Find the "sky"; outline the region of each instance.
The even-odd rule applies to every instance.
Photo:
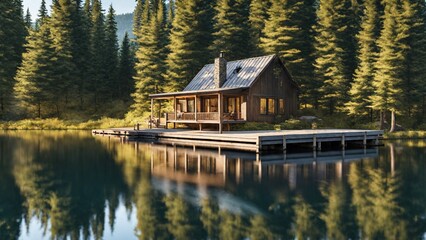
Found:
[[[117,14],[129,13],[133,12],[134,9],[136,4],[135,0],[102,0],[102,5],[104,9],[108,8],[110,4],[112,4]],[[33,19],[37,18],[38,10],[39,8],[42,0],[23,0],[24,10],[25,13],[28,7],[29,9]],[[48,9],[49,9],[52,2],[52,0],[46,0],[46,4],[49,6]]]

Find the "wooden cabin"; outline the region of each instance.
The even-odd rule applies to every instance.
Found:
[[[168,100],[173,102],[174,111],[165,114],[166,124],[173,123],[176,128],[176,123],[197,126],[201,129],[207,125],[216,125],[221,133],[224,125],[248,122],[266,122],[270,123],[281,122],[295,114],[298,109],[298,95],[299,89],[298,84],[294,81],[280,58],[275,55],[263,56],[227,62],[222,52],[220,57],[215,59],[214,64],[205,65],[186,87],[183,91],[179,92],[155,94],[150,95],[151,101],[151,109],[153,109],[154,100]]]

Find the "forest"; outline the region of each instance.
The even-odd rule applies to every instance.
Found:
[[[147,116],[149,109],[148,94],[181,90],[205,64],[211,63],[220,51],[225,51],[227,60],[233,60],[269,54],[279,54],[300,88],[300,114],[318,116],[363,124],[376,123],[378,128],[390,127],[393,131],[397,126],[396,121],[406,128],[425,129],[426,61],[426,5],[424,0],[218,0],[211,1],[195,0],[138,0],[133,16],[133,38],[126,37],[118,43],[116,15],[112,6],[104,13],[101,0],[54,0],[50,13],[44,1],[41,6],[35,23],[31,22],[31,16],[23,11],[21,0],[5,0],[0,3],[0,48],[0,120],[37,119],[52,118],[86,120],[104,117],[125,118],[141,118]]]

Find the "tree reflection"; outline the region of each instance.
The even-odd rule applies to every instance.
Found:
[[[404,210],[400,203],[401,186],[400,184],[401,180],[398,174],[394,176],[381,169],[373,169],[367,166],[363,171],[358,165],[353,165],[350,170],[349,179],[353,192],[353,204],[356,208],[356,216],[358,223],[361,228],[363,238],[374,239],[408,239],[408,234],[407,230],[408,224],[404,217]]]
[[[218,239],[218,226],[220,222],[219,209],[218,202],[217,204],[217,199],[213,198],[206,198],[202,200],[201,207],[201,212],[200,219],[206,232],[210,239]]]
[[[295,196],[295,203],[293,208],[294,212],[294,220],[293,231],[297,239],[319,239],[321,235],[320,229],[319,215],[311,205],[307,202],[300,196]]]
[[[173,236],[173,238],[177,240],[196,239],[200,238],[201,233],[197,220],[199,217],[195,216],[197,212],[190,208],[189,204],[180,196],[175,194],[171,194],[165,197],[164,200],[167,209],[166,212],[167,226],[169,231]]]

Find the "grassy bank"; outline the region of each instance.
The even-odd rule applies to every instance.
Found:
[[[399,139],[426,139],[426,131],[422,130],[410,130],[408,131],[401,131],[395,132],[389,133],[391,132],[386,132],[384,136],[384,139],[390,140]]]
[[[102,118],[98,120],[79,121],[73,120],[63,120],[54,118],[52,119],[31,119],[15,121],[0,122],[0,129],[5,130],[88,130],[102,128],[127,127],[134,126],[138,121],[136,120],[115,119],[111,118]],[[141,123],[144,121],[139,121]]]

